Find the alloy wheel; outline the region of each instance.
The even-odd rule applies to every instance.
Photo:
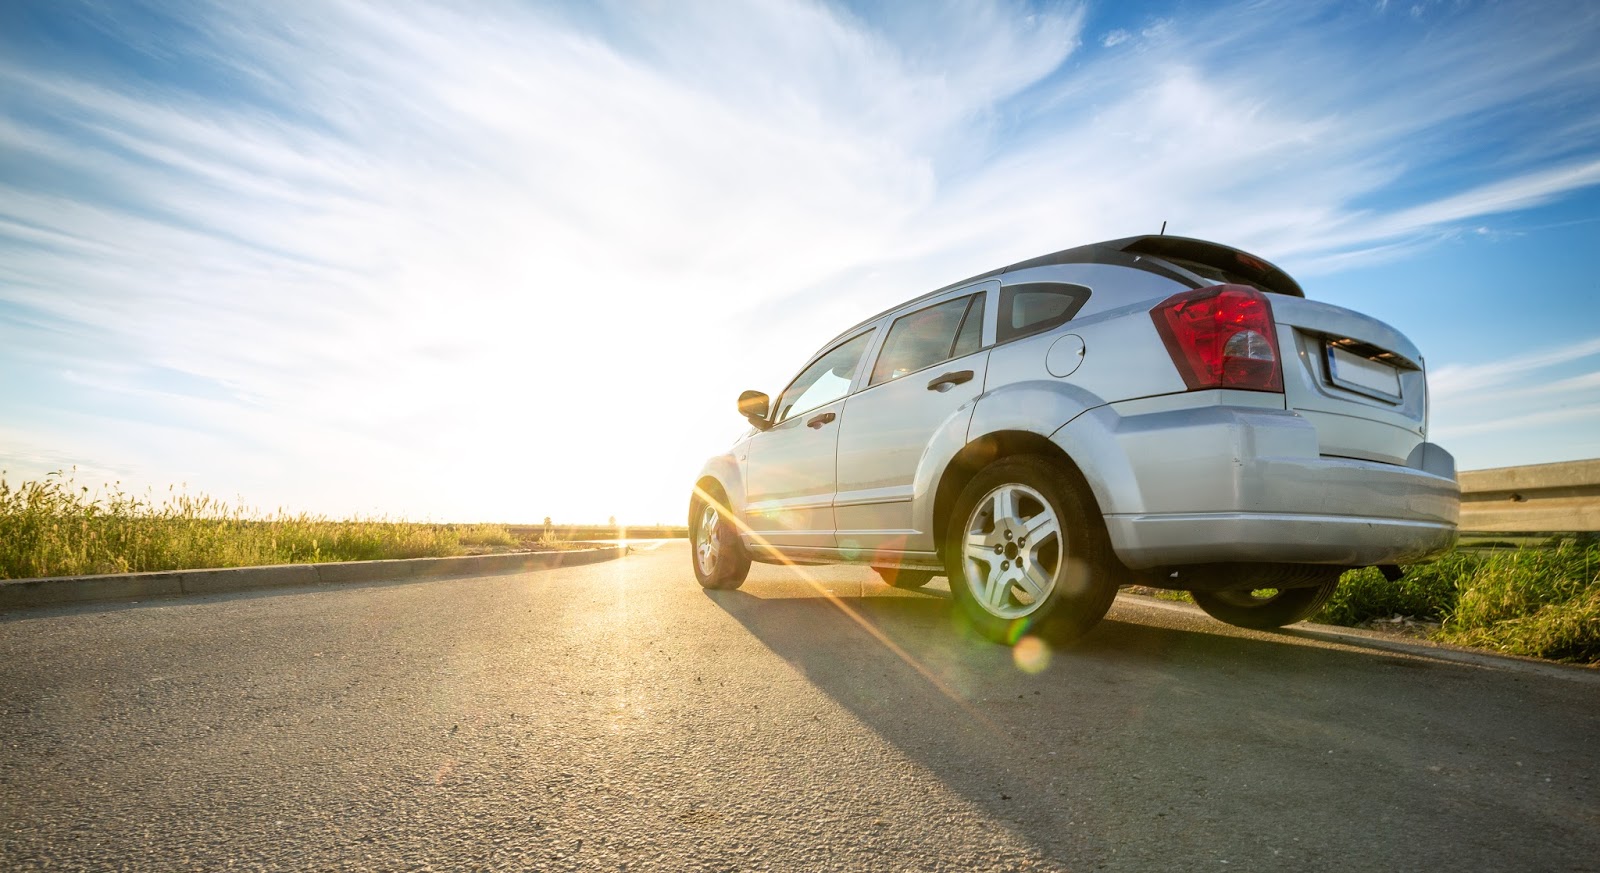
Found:
[[[1044,603],[1056,586],[1066,548],[1065,534],[1055,511],[1041,493],[1023,484],[1011,483],[995,488],[977,502],[966,524],[962,560],[972,597],[981,608],[1000,619],[1011,620],[1028,616]]]
[[[697,529],[695,542],[696,556],[701,573],[708,578],[714,576],[721,551],[720,528],[720,517],[715,507],[708,505],[704,510]]]

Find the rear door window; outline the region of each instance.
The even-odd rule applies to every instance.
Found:
[[[947,360],[977,351],[981,345],[981,332],[983,316],[983,293],[944,302],[900,317],[892,325],[879,355],[869,385],[878,385]]]

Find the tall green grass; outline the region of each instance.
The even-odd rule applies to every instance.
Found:
[[[1582,663],[1600,663],[1600,543],[1568,539],[1546,548],[1519,548],[1480,552],[1458,550],[1433,563],[1408,567],[1405,578],[1390,584],[1373,568],[1345,573],[1341,586],[1314,621],[1348,625],[1399,614],[1442,622],[1434,638],[1443,642],[1487,648],[1515,654]]]
[[[170,491],[161,497],[131,495],[116,485],[94,492],[61,472],[13,487],[0,477],[0,579],[314,562],[449,556],[464,553],[463,545],[510,546],[520,545],[503,525],[440,525],[376,519],[336,520],[314,515],[279,512],[260,517],[244,507],[227,504],[210,497]]]
[[[1553,550],[1518,550],[1509,554],[1492,556],[1477,568],[1469,584],[1463,587],[1454,609],[1446,616],[1440,635],[1445,641],[1552,659],[1593,663],[1600,662],[1600,546],[1563,545]]]

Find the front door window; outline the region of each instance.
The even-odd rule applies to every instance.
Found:
[[[795,415],[811,410],[843,397],[848,390],[871,333],[865,333],[838,346],[826,353],[798,376],[779,398],[774,423],[780,423]]]

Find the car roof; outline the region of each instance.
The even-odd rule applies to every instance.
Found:
[[[1143,256],[1192,262],[1238,274],[1267,291],[1288,296],[1305,297],[1302,288],[1281,269],[1263,259],[1235,248],[1200,239],[1162,235],[1142,235],[1088,244],[1021,261],[949,284],[881,311],[841,332],[826,347],[893,312],[957,288],[1025,269],[1061,264],[1113,264],[1157,272],[1193,286],[1195,282],[1190,277],[1150,262]]]

